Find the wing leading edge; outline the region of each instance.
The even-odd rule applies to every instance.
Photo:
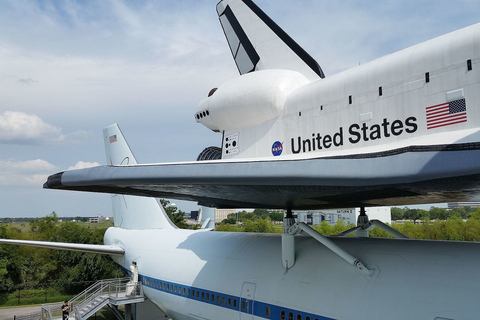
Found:
[[[124,254],[124,249],[118,246],[108,245],[81,244],[73,243],[48,242],[44,241],[17,240],[12,239],[0,239],[0,243],[9,244],[30,246],[61,250],[78,251],[83,252],[104,254],[115,255],[120,255],[120,256]]]

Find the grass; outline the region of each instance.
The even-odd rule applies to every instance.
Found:
[[[19,296],[19,290],[13,293],[7,294],[0,294],[0,307],[5,307],[22,306],[56,302],[70,299],[72,295],[66,295],[62,294],[57,290],[49,288],[46,293],[45,289],[30,289],[20,290],[20,299]]]

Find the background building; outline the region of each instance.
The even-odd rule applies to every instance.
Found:
[[[480,202],[454,202],[452,203],[448,203],[448,209],[450,209],[460,207],[480,207]]]
[[[215,209],[215,223],[219,223],[225,219],[227,219],[228,214],[235,213],[236,213],[237,209]]]
[[[344,209],[331,209],[327,210],[305,211],[295,211],[293,215],[297,222],[303,222],[309,225],[318,225],[325,221],[334,226],[338,221],[342,220],[347,224],[351,223],[356,225],[357,218],[360,213],[360,208],[346,208]],[[391,223],[391,216],[390,207],[372,207],[366,208],[366,212],[370,220],[376,219],[386,223]]]

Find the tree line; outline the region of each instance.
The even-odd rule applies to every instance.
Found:
[[[468,206],[466,207],[458,207],[450,209],[437,207],[432,207],[428,210],[418,209],[411,209],[407,207],[402,208],[394,207],[391,208],[391,220],[395,221],[398,220],[412,220],[415,224],[419,220],[447,220],[452,218],[456,218],[467,219],[473,213],[477,212],[477,208],[473,208]]]
[[[15,291],[21,287],[37,287],[43,285],[53,286],[62,293],[72,295],[80,292],[87,287],[90,283],[101,279],[123,277],[123,273],[119,266],[115,264],[109,256],[91,253],[47,249],[34,247],[2,244],[0,248],[0,304],[7,294]],[[90,244],[103,244],[103,238],[106,228],[91,228],[86,225],[68,221],[61,222],[54,211],[52,214],[40,219],[34,219],[30,221],[28,227],[22,229],[15,225],[0,224],[0,238]]]

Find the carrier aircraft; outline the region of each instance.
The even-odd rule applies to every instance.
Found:
[[[108,165],[57,173],[50,176],[43,188],[112,193],[115,226],[106,231],[103,245],[92,245],[6,240],[0,242],[109,254],[126,272],[132,262],[136,262],[146,296],[173,319],[421,319],[442,320],[477,319],[480,312],[478,289],[480,285],[480,243],[411,240],[378,221],[369,221],[363,207],[480,200],[480,23],[425,42],[332,76],[326,77],[317,62],[250,0],[221,0],[215,8],[240,75],[211,90],[194,113],[195,121],[218,133],[222,148],[208,147],[193,162],[150,164],[138,164],[118,125],[114,124],[103,130]],[[155,197],[196,201],[204,207],[286,209],[282,234],[259,234],[177,229],[168,219]],[[295,222],[291,213],[295,210],[361,207],[362,212],[356,228],[334,237],[324,237],[305,224]],[[375,225],[392,232],[397,239],[368,238],[368,231]],[[345,237],[352,231],[355,237]]]

